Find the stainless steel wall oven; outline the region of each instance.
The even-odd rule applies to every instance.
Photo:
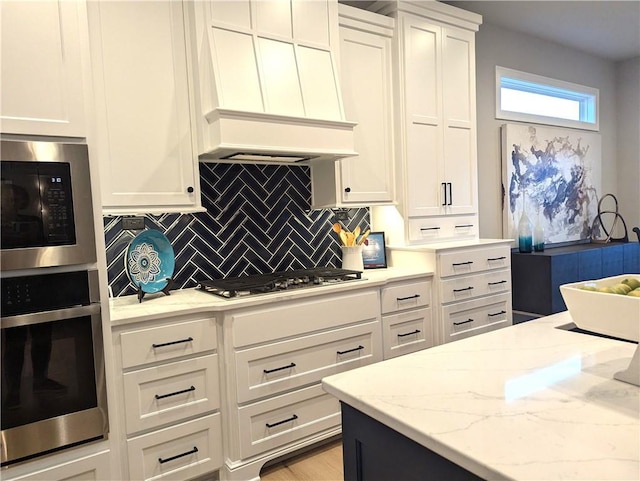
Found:
[[[1,387],[1,417],[0,454],[3,467],[107,437],[108,419],[99,279],[95,265],[96,257],[94,226],[87,145],[82,144],[7,140],[1,140],[1,182],[2,203],[1,234],[1,349],[0,353]]]

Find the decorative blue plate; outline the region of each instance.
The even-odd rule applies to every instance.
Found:
[[[131,282],[144,293],[153,293],[161,291],[168,285],[170,279],[173,275],[175,266],[175,258],[173,249],[167,237],[159,231],[149,229],[140,233],[130,242],[127,248],[125,258],[125,270]]]

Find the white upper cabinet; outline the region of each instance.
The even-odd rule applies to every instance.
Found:
[[[189,32],[186,28],[182,2],[161,1],[127,2],[88,2],[89,27],[95,106],[95,116],[90,143],[99,164],[103,210],[105,214],[161,213],[168,212],[192,212],[201,210],[198,168],[195,138],[191,128],[194,123],[187,42]]]
[[[481,16],[438,2],[415,3],[399,1],[382,7],[382,12],[394,16],[397,22],[395,41],[396,108],[396,170],[398,177],[398,207],[396,211],[378,210],[372,214],[375,229],[393,232],[396,237],[388,239],[393,243],[420,244],[478,237],[477,206],[477,173],[475,67],[475,34],[481,21]]]
[[[394,203],[394,195],[392,72],[392,43],[394,19],[341,4],[339,8],[340,32],[340,75],[341,87],[346,119],[357,122],[354,131],[356,156],[347,158],[335,163],[315,164],[312,168],[312,203],[315,208],[363,206]]]
[[[81,26],[86,24],[84,2],[56,1],[0,1],[0,41],[1,49],[0,56],[2,64],[0,84],[0,129],[3,133],[75,137],[86,137],[83,92]]]

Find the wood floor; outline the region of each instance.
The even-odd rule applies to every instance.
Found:
[[[339,439],[294,457],[264,468],[260,474],[261,481],[343,481],[343,461],[341,440]]]

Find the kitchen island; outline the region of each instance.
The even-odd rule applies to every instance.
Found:
[[[636,480],[640,479],[640,387],[612,379],[615,372],[627,369],[637,344],[567,330],[573,325],[569,313],[564,312],[331,376],[323,379],[323,388],[342,402],[345,480],[405,479]]]

